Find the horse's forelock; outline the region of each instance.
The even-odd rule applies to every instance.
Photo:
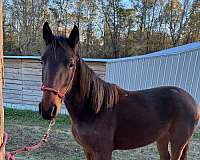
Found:
[[[55,58],[56,59],[60,53],[57,51],[57,48],[60,47],[64,50],[66,50],[65,44],[66,46],[68,43],[68,39],[64,37],[60,36],[54,36],[54,38],[53,38],[51,43],[49,44],[47,49],[50,50],[50,53],[48,53],[48,56],[51,56]]]

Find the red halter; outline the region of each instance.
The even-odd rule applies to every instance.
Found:
[[[76,59],[75,67],[73,69],[72,77],[69,83],[69,84],[66,89],[65,92],[62,92],[58,90],[47,86],[43,84],[42,83],[41,90],[42,91],[44,92],[45,91],[53,92],[55,95],[59,95],[57,96],[62,99],[63,98],[64,98],[66,93],[68,93],[70,86],[71,86],[75,76],[76,68],[77,61],[79,61],[79,59],[77,56],[76,58],[75,61]]]
[[[65,95],[65,93],[60,92],[60,91],[53,88],[48,87],[43,84],[42,83],[41,89],[43,92],[46,91],[53,92],[56,96],[57,94],[59,98],[60,96],[61,100]]]

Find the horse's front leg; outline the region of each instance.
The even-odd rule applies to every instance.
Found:
[[[105,151],[107,152],[94,152],[93,155],[93,159],[91,160],[112,160],[112,152],[111,152]]]
[[[92,153],[84,149],[84,152],[87,160],[93,160],[92,157]]]

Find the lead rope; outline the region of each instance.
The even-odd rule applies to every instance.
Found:
[[[47,142],[51,129],[51,127],[55,124],[55,120],[51,120],[49,124],[48,128],[46,132],[43,136],[41,140],[37,143],[31,146],[27,146],[23,148],[10,152],[7,152],[6,155],[6,160],[15,160],[15,156],[16,154],[20,154],[24,152],[35,150],[42,146],[45,142]],[[5,131],[4,136],[4,141],[2,146],[5,147],[6,143],[8,139],[8,135]]]

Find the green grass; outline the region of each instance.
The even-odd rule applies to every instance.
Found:
[[[198,129],[197,129],[193,136],[193,138],[199,140],[200,142],[200,128]]]
[[[16,160],[23,160],[27,159],[34,160],[42,160],[46,159],[51,160],[81,160],[84,156],[79,145],[76,143],[71,135],[71,121],[69,116],[65,115],[57,115],[56,122],[52,129],[50,133],[50,137],[48,138],[48,142],[44,144],[41,148],[35,151],[28,152],[24,154],[20,154],[16,156]],[[5,108],[4,113],[5,111],[5,129],[8,133],[10,138],[6,147],[6,151],[11,151],[27,146],[34,144],[42,138],[48,127],[49,122],[46,120],[44,120],[38,112],[36,112],[25,110],[20,110]]]
[[[85,156],[84,156],[82,148],[75,141],[72,135],[71,130],[71,124],[70,117],[66,115],[59,115],[56,119],[56,123],[53,127],[51,131],[50,136],[47,143],[44,144],[40,149],[22,154],[16,156],[16,160],[24,160],[28,159],[33,160],[85,160]],[[10,138],[6,147],[6,151],[12,151],[23,147],[29,145],[35,144],[43,135],[46,131],[48,126],[48,121],[42,119],[38,112],[34,112],[26,110],[19,110],[5,108],[5,128],[8,133]],[[155,144],[152,144],[138,149],[127,151],[115,151],[113,154],[113,160],[159,160],[159,156]],[[200,129],[197,129],[192,139],[192,142],[190,148],[189,156],[188,160],[195,160],[199,159],[200,155]]]
[[[40,112],[35,112],[27,110],[19,110],[7,108],[5,108],[5,123],[8,124],[21,124],[29,126],[37,126],[44,127],[48,126],[48,121],[43,119],[39,113]],[[71,123],[70,117],[67,115],[63,115],[59,114],[56,119],[56,126],[55,124],[56,129],[60,129],[70,125]]]
[[[46,120],[44,120],[38,112],[35,112],[27,110],[19,110],[7,108],[6,107],[4,111],[5,113],[5,123],[8,124],[22,124],[25,126],[32,126],[47,127],[49,122]],[[71,125],[71,121],[69,116],[67,115],[63,115],[59,114],[56,119],[56,122],[55,129],[60,129],[67,128],[65,127]],[[200,132],[198,129],[194,134],[193,138],[200,140]]]

